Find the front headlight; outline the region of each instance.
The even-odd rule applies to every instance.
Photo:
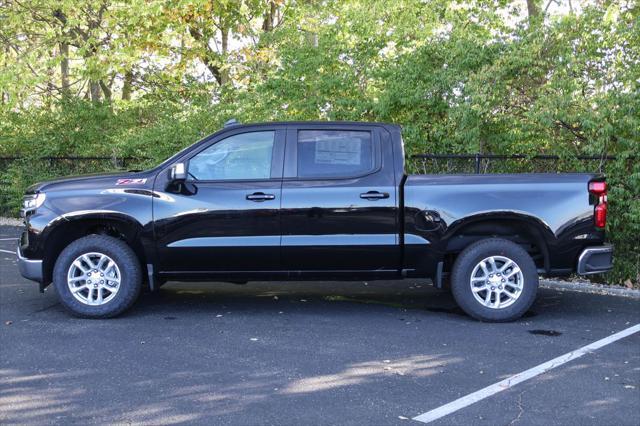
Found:
[[[39,193],[35,194],[26,195],[23,199],[23,208],[26,210],[31,210],[39,208],[44,202],[46,198],[46,193]]]

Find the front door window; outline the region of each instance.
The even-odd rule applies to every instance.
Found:
[[[237,180],[257,180],[270,178],[275,132],[271,131],[245,133],[231,136],[214,144],[196,155],[190,160],[188,170],[191,179],[202,181]]]

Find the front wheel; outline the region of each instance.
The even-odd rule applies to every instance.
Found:
[[[128,309],[136,300],[140,292],[142,284],[141,268],[137,257],[133,251],[125,242],[112,237],[100,235],[90,235],[74,241],[62,251],[55,264],[53,275],[53,281],[62,305],[75,316],[86,318],[107,318],[116,316]]]
[[[451,277],[451,287],[454,298],[460,307],[469,315],[481,321],[494,322],[505,322],[514,320],[522,316],[530,307],[535,299],[538,286],[538,280],[537,269],[531,256],[520,246],[510,241],[497,238],[493,238],[479,241],[469,246],[459,255],[454,264]]]

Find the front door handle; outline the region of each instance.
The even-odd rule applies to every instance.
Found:
[[[247,201],[248,200],[256,202],[260,202],[268,200],[272,200],[275,199],[275,195],[271,194],[267,194],[260,192],[255,192],[257,193],[249,194],[246,197]]]
[[[370,200],[384,199],[389,198],[389,193],[384,192],[372,191],[368,191],[368,192],[360,194],[360,198]]]

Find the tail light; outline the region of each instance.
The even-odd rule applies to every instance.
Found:
[[[607,189],[606,182],[599,181],[601,182],[589,182],[589,192],[597,197],[597,201],[594,212],[594,222],[595,226],[599,228],[603,228],[606,226],[607,206]]]

